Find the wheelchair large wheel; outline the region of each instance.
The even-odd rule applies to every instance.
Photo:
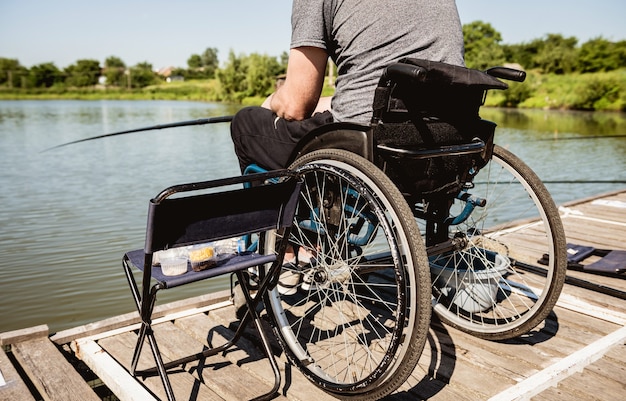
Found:
[[[284,265],[278,286],[268,296],[266,302],[281,344],[290,361],[310,380],[323,389],[340,398],[378,399],[398,388],[411,375],[423,350],[430,320],[431,308],[427,257],[414,217],[406,201],[390,180],[370,162],[355,154],[340,150],[326,149],[310,153],[297,160],[290,168],[300,172],[304,180],[290,241],[301,256],[293,263]],[[266,249],[273,249],[276,233],[267,236]],[[304,252],[313,257],[303,257]]]
[[[476,207],[468,219],[461,223],[450,226],[450,237],[467,243],[461,250],[429,257],[431,274],[434,311],[444,322],[478,337],[495,340],[512,338],[528,332],[543,321],[552,310],[559,296],[565,279],[566,269],[565,238],[557,208],[541,181],[528,166],[507,150],[496,145],[492,160],[474,177],[474,187],[466,192],[486,201],[486,205]],[[466,205],[465,201],[456,200],[451,210],[451,216],[458,216]]]

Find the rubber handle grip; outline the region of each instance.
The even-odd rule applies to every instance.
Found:
[[[526,77],[526,72],[520,70],[504,67],[492,67],[485,72],[492,76],[497,78],[519,82],[523,82]]]

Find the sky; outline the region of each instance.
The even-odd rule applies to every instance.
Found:
[[[186,67],[189,56],[202,53],[207,48],[217,48],[220,61],[225,61],[230,51],[240,54],[259,53],[277,57],[289,49],[291,0],[183,0],[178,2],[159,0],[109,0],[102,2],[86,0],[0,0],[0,57],[16,59],[25,67],[51,62],[59,68],[65,68],[80,59],[95,59],[104,64],[106,57],[117,56],[129,66],[148,61],[156,69],[169,66]],[[494,0],[456,0],[462,24],[479,20],[490,23],[502,36],[505,44],[522,43],[541,38],[550,33],[575,36],[581,44],[592,38],[601,37],[613,41],[626,40],[626,0],[532,0],[516,1]]]

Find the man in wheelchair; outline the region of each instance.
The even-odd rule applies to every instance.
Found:
[[[564,281],[564,235],[556,207],[539,178],[519,158],[494,143],[495,124],[481,119],[478,112],[487,90],[508,88],[499,78],[524,81],[524,72],[497,67],[485,72],[464,68],[462,30],[454,0],[293,0],[291,50],[285,83],[259,107],[247,107],[236,113],[230,127],[242,173],[289,168],[303,181],[283,262],[295,256],[295,263],[283,263],[276,283],[263,301],[287,358],[316,385],[340,397],[376,400],[396,390],[413,373],[426,341],[432,311],[444,322],[481,338],[500,340],[524,334],[545,319],[557,300]],[[338,66],[338,76],[333,100],[320,99],[328,57]],[[271,231],[258,242],[261,252],[272,253],[282,236]],[[532,226],[532,234],[522,242],[512,223]],[[544,253],[551,264],[547,268],[535,266]],[[297,256],[303,248],[308,255]]]

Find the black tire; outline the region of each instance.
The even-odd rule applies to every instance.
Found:
[[[551,197],[541,181],[532,170],[513,154],[499,146],[495,146],[493,158],[478,174],[473,181],[475,186],[467,192],[488,201],[484,207],[477,207],[465,222],[450,227],[450,235],[468,239],[469,245],[463,250],[430,257],[431,274],[434,312],[447,324],[481,338],[496,340],[512,338],[528,332],[542,322],[552,310],[559,297],[565,279],[566,269],[565,237],[558,211]],[[451,211],[452,216],[458,215],[466,202],[457,200]]]
[[[392,392],[402,385],[413,371],[422,353],[427,336],[431,313],[428,264],[420,233],[408,204],[392,182],[369,161],[353,153],[341,150],[325,149],[308,154],[295,161],[290,168],[299,171],[305,180],[290,240],[292,244],[316,254],[312,260],[285,266],[278,287],[269,294],[266,302],[281,344],[290,361],[314,384],[342,399],[376,400]],[[275,233],[267,237],[264,249],[274,249]]]

